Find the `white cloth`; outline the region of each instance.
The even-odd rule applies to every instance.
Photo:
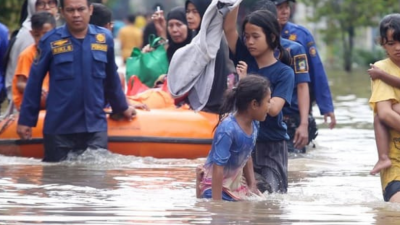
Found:
[[[167,78],[168,80],[168,88],[171,94],[174,98],[178,98],[189,92],[188,98],[192,108],[197,111],[203,109],[209,98],[214,78],[214,72],[216,56],[220,46],[221,40],[223,36],[223,20],[224,16],[222,12],[226,13],[239,5],[242,0],[213,0],[207,9],[202,19],[201,28],[197,36],[193,39],[191,43],[177,50],[173,56],[170,64]],[[217,6],[218,2],[224,3],[228,4],[219,10]]]
[[[26,19],[23,23],[22,26],[28,29],[29,31],[31,28],[31,19],[32,15],[36,12],[36,5],[35,7],[37,0],[28,0],[27,8],[27,12],[28,14]]]

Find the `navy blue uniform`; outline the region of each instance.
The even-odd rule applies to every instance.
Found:
[[[289,52],[291,59],[291,66],[295,74],[295,83],[290,107],[285,105],[283,109],[284,121],[287,126],[287,132],[290,139],[287,143],[288,148],[289,152],[293,152],[297,150],[295,150],[293,142],[296,130],[301,123],[301,119],[298,100],[297,85],[303,83],[309,83],[310,81],[309,68],[308,63],[307,56],[303,47],[298,43],[287,39],[281,38],[281,45]],[[305,148],[296,151],[305,152]],[[314,123],[310,123],[309,126],[312,124]],[[274,54],[277,56],[279,54]]]
[[[3,59],[7,50],[9,40],[8,39],[8,31],[7,27],[0,23],[0,93],[5,87],[4,78],[5,68],[4,61]]]
[[[291,66],[294,72],[295,76],[295,83],[290,107],[286,105],[283,109],[283,115],[299,115],[298,99],[297,90],[297,85],[303,83],[309,83],[310,79],[307,56],[303,47],[299,44],[293,41],[281,38],[281,45],[290,53],[291,61]],[[279,56],[276,53],[275,56]]]
[[[334,112],[334,109],[330,90],[327,77],[322,63],[317,50],[314,39],[311,33],[305,28],[299,25],[288,22],[286,23],[281,32],[281,36],[286,39],[298,42],[305,48],[309,65],[309,72],[311,80],[310,93],[311,101],[315,100],[320,110],[321,115],[331,112]]]
[[[124,112],[128,107],[121,85],[115,61],[113,37],[108,30],[89,24],[87,36],[83,39],[77,39],[71,35],[66,26],[55,29],[47,33],[41,40],[38,46],[38,54],[32,67],[25,91],[20,113],[18,124],[32,127],[36,126],[40,105],[41,92],[43,79],[48,71],[50,76],[50,86],[46,104],[46,115],[43,132],[46,140],[46,135],[61,135],[88,134],[105,133],[107,129],[107,123],[104,110],[105,96],[109,102],[114,112]],[[75,140],[81,136],[73,136],[75,145],[82,140]],[[58,139],[58,137],[52,137],[51,141]],[[54,147],[55,143],[48,144]]]

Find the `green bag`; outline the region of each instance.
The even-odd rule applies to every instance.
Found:
[[[166,52],[164,45],[159,43],[161,41],[165,39],[157,37],[153,34],[149,36],[149,40],[150,46],[154,49],[152,52],[142,53],[139,48],[134,48],[131,55],[126,62],[126,79],[128,82],[132,75],[136,75],[140,80],[144,84],[150,88],[154,86],[155,81],[159,78],[160,75],[166,74],[168,70],[169,64]]]

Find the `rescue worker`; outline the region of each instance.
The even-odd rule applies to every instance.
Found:
[[[308,68],[308,60],[304,48],[298,43],[287,39],[281,38],[281,45],[290,53],[291,59],[291,66],[295,73],[295,84],[292,96],[291,104],[283,106],[283,119],[287,126],[287,132],[289,136],[288,147],[288,152],[305,152],[305,146],[310,142],[309,138],[314,134],[309,134],[309,117],[310,103],[309,86],[310,78]],[[266,10],[271,12],[277,18],[277,10],[275,4],[270,0],[260,0],[254,5],[253,10]],[[279,54],[274,54],[278,58]]]
[[[32,127],[36,126],[39,113],[42,83],[45,75],[49,71],[50,79],[50,87],[46,102],[47,108],[43,131],[44,143],[44,162],[57,162],[67,159],[69,152],[83,153],[86,149],[107,149],[107,122],[103,108],[106,96],[114,112],[123,114],[127,119],[131,119],[136,113],[133,107],[129,107],[125,98],[118,75],[114,55],[114,44],[111,32],[106,29],[88,24],[93,8],[89,0],[60,0],[60,6],[61,12],[66,21],[66,25],[48,32],[39,42],[37,56],[32,66],[24,96],[19,117],[17,131],[22,139],[30,139],[32,135]]]
[[[309,68],[309,74],[311,79],[310,90],[311,103],[317,102],[321,115],[324,115],[325,122],[327,122],[327,118],[330,118],[329,128],[332,129],[335,127],[336,123],[333,104],[327,76],[320,58],[313,36],[305,27],[289,22],[290,15],[291,11],[289,1],[295,2],[295,0],[273,0],[277,8],[278,16],[278,20],[282,28],[281,35],[283,38],[298,42],[305,48],[307,56]],[[309,133],[315,137],[316,131]],[[309,123],[316,123],[312,118]],[[314,137],[310,137],[311,140]]]

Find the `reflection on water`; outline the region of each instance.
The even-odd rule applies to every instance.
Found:
[[[369,172],[376,159],[375,143],[372,128],[372,114],[367,104],[369,92],[369,81],[362,75],[332,77],[332,81],[338,125],[337,129],[327,130],[322,117],[317,118],[320,128],[316,148],[303,155],[292,155],[289,165],[289,193],[285,195],[276,194],[268,195],[266,201],[228,203],[195,199],[194,184],[194,168],[205,160],[159,159],[122,156],[102,151],[96,152],[88,152],[74,160],[57,164],[46,164],[35,159],[31,159],[0,156],[0,224],[172,224],[357,224],[397,224],[400,219],[400,205],[383,203],[379,177],[369,176]],[[343,88],[343,84],[349,85],[351,89]]]

